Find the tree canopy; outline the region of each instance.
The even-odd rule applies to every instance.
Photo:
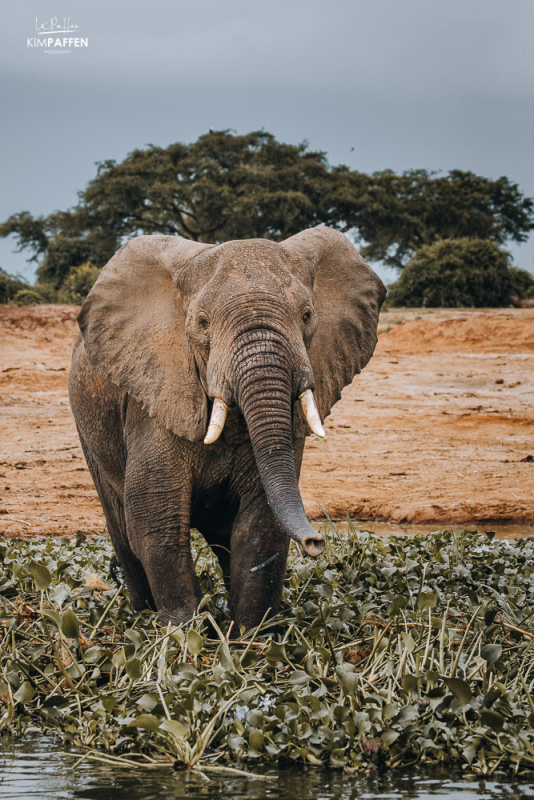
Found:
[[[521,193],[517,184],[512,183],[505,177],[492,180],[468,172],[453,170],[446,175],[439,175],[423,170],[411,170],[399,175],[387,170],[366,177],[352,172],[349,178],[354,181],[353,201],[355,208],[359,202],[361,212],[353,218],[359,234],[368,244],[362,251],[368,260],[381,261],[390,266],[402,268],[420,247],[444,239],[468,237],[489,240],[501,245],[510,240],[518,242],[526,241],[534,225],[534,201]]]
[[[442,239],[472,236],[502,244],[510,240],[523,242],[534,227],[534,203],[505,177],[493,180],[457,170],[441,175],[416,169],[398,175],[388,170],[368,175],[342,166],[329,166],[324,152],[310,150],[307,144],[293,145],[278,142],[271,134],[261,131],[238,136],[228,131],[210,131],[191,144],[176,143],[164,148],[152,146],[133,151],[120,163],[110,160],[99,163],[96,176],[79,195],[79,204],[71,210],[55,212],[45,217],[33,217],[27,210],[11,215],[0,227],[0,236],[15,235],[20,249],[30,250],[30,258],[38,263],[38,281],[62,286],[72,270],[88,262],[101,268],[125,240],[139,234],[179,235],[199,241],[218,243],[234,239],[262,237],[280,241],[308,227],[324,224],[350,234],[361,247],[365,258],[402,268],[418,248]]]

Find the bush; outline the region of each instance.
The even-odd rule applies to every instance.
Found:
[[[509,267],[510,255],[492,241],[472,238],[442,240],[420,248],[405,267],[399,280],[388,288],[388,306],[439,307],[497,307],[509,305],[513,292],[513,285],[518,279]]]
[[[58,303],[58,293],[54,285],[51,283],[38,280],[33,288],[43,297],[43,302],[51,304]]]
[[[79,266],[71,269],[69,274],[62,286],[59,292],[58,298],[60,302],[75,304],[82,304],[100,274],[100,268],[88,261]]]
[[[41,304],[46,302],[46,299],[37,291],[31,287],[27,287],[15,293],[12,302],[18,306],[31,306]]]
[[[511,282],[511,295],[520,299],[530,299],[534,298],[534,278],[530,272],[513,267],[509,267],[509,271]]]
[[[17,293],[28,288],[28,286],[26,282],[9,274],[0,268],[0,304],[11,302]]]

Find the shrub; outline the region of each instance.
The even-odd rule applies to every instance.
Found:
[[[100,274],[100,268],[88,261],[79,266],[71,269],[59,292],[58,298],[60,302],[75,304],[82,304]]]
[[[420,248],[405,267],[399,280],[389,288],[388,306],[438,307],[497,307],[509,304],[513,293],[514,274],[509,267],[510,255],[492,241],[471,238],[447,239]]]
[[[509,271],[511,282],[511,295],[520,299],[529,299],[534,298],[534,278],[530,272],[514,267],[510,267]]]
[[[28,288],[26,282],[19,278],[12,276],[0,268],[0,304],[11,302],[17,293]]]
[[[32,287],[27,287],[17,292],[11,301],[18,306],[31,306],[41,304],[46,302],[46,298]]]
[[[58,293],[54,285],[51,283],[38,280],[33,288],[43,297],[43,302],[51,304],[58,303]]]

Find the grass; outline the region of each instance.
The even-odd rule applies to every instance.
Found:
[[[351,772],[447,762],[484,776],[505,770],[521,774],[534,770],[534,539],[497,541],[469,530],[457,535],[447,530],[423,536],[382,536],[351,530],[343,536],[328,522],[326,554],[316,561],[306,560],[292,544],[281,613],[233,641],[226,636],[230,622],[221,574],[201,536],[193,531],[192,544],[205,597],[192,624],[179,628],[160,628],[153,612],[134,613],[123,589],[109,586],[110,543],[106,537],[87,539],[0,540],[0,631],[0,730],[19,731],[46,728],[58,731],[75,763],[88,758],[117,766],[240,772],[265,763],[304,763]],[[207,638],[208,619],[218,638]]]

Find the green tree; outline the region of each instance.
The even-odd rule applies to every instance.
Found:
[[[120,165],[110,160],[101,164],[96,177],[82,195],[90,227],[111,227],[119,237],[155,233],[182,236],[196,240],[216,243],[236,239],[263,237],[279,240],[308,227],[324,222],[328,214],[328,197],[333,183],[324,153],[308,151],[305,144],[294,146],[277,142],[271,134],[259,131],[239,137],[224,131],[203,135],[192,145],[174,144],[165,149],[153,146],[132,152]]]
[[[526,241],[534,225],[534,201],[523,196],[518,186],[504,177],[492,180],[471,173],[454,170],[443,176],[423,170],[411,170],[399,175],[387,170],[362,179],[356,172],[348,175],[348,182],[354,186],[352,195],[347,203],[346,218],[353,221],[360,237],[368,243],[362,250],[364,257],[372,261],[381,261],[387,265],[402,269],[419,248],[442,239],[471,237],[490,240],[501,245],[510,240],[518,242]]]
[[[512,282],[509,266],[510,256],[493,241],[469,238],[443,240],[420,248],[405,267],[398,281],[389,287],[387,301],[390,306],[432,307],[498,307],[509,304],[511,300]]]
[[[72,268],[63,285],[58,294],[58,301],[69,304],[82,304],[100,274],[101,269],[89,261],[82,264],[78,267]]]
[[[189,145],[176,143],[164,148],[153,146],[131,152],[122,162],[106,161],[99,165],[96,176],[79,195],[79,204],[69,211],[56,212],[46,217],[34,218],[26,211],[13,215],[0,226],[0,236],[15,235],[20,250],[28,250],[38,265],[38,279],[61,287],[72,269],[88,261],[101,268],[125,240],[141,233],[175,235],[212,243],[258,237],[282,240],[303,229],[324,223],[349,234],[361,245],[364,257],[402,268],[417,249],[440,239],[472,236],[502,244],[509,240],[524,241],[534,226],[534,203],[505,177],[493,181],[467,172],[454,171],[442,176],[418,169],[397,175],[389,170],[368,175],[342,166],[330,167],[323,152],[309,150],[307,144],[291,145],[279,142],[269,133],[262,131],[239,136],[226,131],[211,131]]]

